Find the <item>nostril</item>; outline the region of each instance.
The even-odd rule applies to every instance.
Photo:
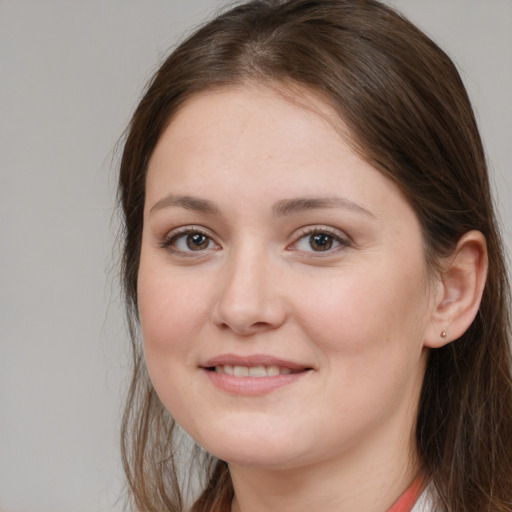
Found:
[[[264,329],[268,327],[269,325],[268,323],[264,322],[257,322],[253,324],[252,327],[256,329]]]
[[[253,334],[266,331],[272,328],[272,324],[268,322],[260,321],[246,324],[242,323],[237,323],[233,321],[232,323],[224,322],[219,322],[216,327],[222,331],[231,330],[241,335],[245,336],[249,336]]]

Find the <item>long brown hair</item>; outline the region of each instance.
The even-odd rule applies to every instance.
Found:
[[[480,230],[486,237],[489,256],[489,274],[479,312],[471,327],[460,339],[430,353],[419,409],[416,440],[418,449],[438,497],[438,510],[454,512],[512,511],[512,409],[510,287],[490,192],[485,155],[468,96],[454,64],[436,44],[394,10],[374,0],[253,0],[225,12],[198,30],[169,56],[152,80],[131,121],[121,162],[119,192],[124,218],[124,255],[122,272],[134,355],[134,368],[122,428],[123,458],[133,505],[139,511],[185,511],[182,476],[189,473],[179,456],[177,427],[157,397],[146,372],[139,339],[137,311],[137,275],[140,253],[147,163],[164,128],[187,99],[204,90],[251,81],[278,87],[295,84],[314,92],[335,108],[350,130],[352,142],[363,157],[393,181],[405,194],[421,220],[427,264],[434,272],[440,257],[449,255],[462,235],[471,230]],[[203,485],[192,509],[196,512],[228,510],[233,491],[226,463],[198,451],[195,468]]]

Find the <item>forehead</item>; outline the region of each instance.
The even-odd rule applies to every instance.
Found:
[[[347,146],[346,153],[356,159],[361,156],[350,149],[356,146],[345,124],[337,111],[315,93],[298,85],[288,86],[278,85],[270,87],[251,83],[208,90],[194,95],[186,101],[173,116],[160,138],[149,162],[148,171],[149,176],[172,154],[176,168],[185,159],[190,163],[201,160],[200,165],[204,166],[206,160],[212,163],[227,151],[231,154],[233,163],[243,153],[248,166],[252,159],[280,160],[282,164],[294,165],[300,168],[303,161],[314,158],[320,166],[327,155],[325,148]],[[225,161],[222,166],[216,169],[217,173],[227,170]]]
[[[396,185],[357,153],[347,137],[347,130],[336,111],[324,101],[304,90],[301,97],[292,90],[284,92],[264,87],[251,85],[218,89],[201,93],[190,98],[177,113],[162,134],[149,163],[146,185],[146,212],[168,195],[192,196],[218,204],[234,218],[243,210],[269,211],[280,201],[292,199],[339,196],[346,203],[356,204],[391,223],[415,217],[408,202]]]

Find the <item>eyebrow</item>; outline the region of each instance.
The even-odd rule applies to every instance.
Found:
[[[274,216],[281,217],[292,215],[315,209],[328,208],[343,208],[375,218],[374,214],[359,204],[345,198],[334,196],[327,197],[308,197],[280,200],[272,207]],[[150,210],[150,214],[158,210],[171,207],[180,207],[189,210],[211,215],[220,215],[220,208],[214,203],[208,200],[186,195],[177,195],[171,194],[159,200]]]
[[[150,211],[150,215],[155,211],[170,207],[179,207],[201,213],[213,215],[219,214],[220,211],[216,204],[207,200],[186,195],[176,195],[172,194],[163,198],[153,205]]]
[[[339,207],[353,211],[357,213],[361,213],[370,217],[375,218],[374,214],[359,204],[345,198],[334,196],[327,197],[310,197],[291,199],[287,199],[279,201],[273,206],[274,215],[280,217],[299,213],[310,210],[324,208],[339,208]]]

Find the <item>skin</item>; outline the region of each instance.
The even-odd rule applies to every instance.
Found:
[[[161,137],[149,163],[138,288],[140,315],[147,368],[160,399],[179,424],[205,449],[229,463],[236,495],[233,511],[386,511],[414,479],[420,469],[413,436],[418,401],[427,360],[429,332],[439,330],[439,284],[427,276],[420,225],[415,213],[397,187],[354,152],[339,133],[345,129],[331,108],[305,90],[300,105],[263,86],[248,84],[196,95],[178,112]],[[207,360],[225,354],[264,355],[295,363],[307,370],[297,379],[266,393],[252,394],[229,392],[214,385],[203,366]],[[325,234],[329,250],[319,251],[310,234]],[[328,204],[296,202],[304,198],[329,198]],[[192,243],[196,233],[204,243],[199,248]]]

